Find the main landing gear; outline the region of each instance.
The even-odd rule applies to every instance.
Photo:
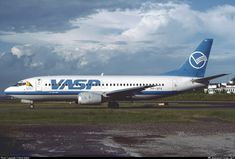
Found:
[[[34,104],[30,104],[30,109],[34,109]]]
[[[109,101],[108,104],[108,108],[119,108],[119,103],[115,101]]]

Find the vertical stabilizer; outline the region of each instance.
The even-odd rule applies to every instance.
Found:
[[[180,76],[199,77],[204,77],[207,65],[209,58],[211,47],[212,47],[213,39],[204,39],[195,50],[193,53],[191,53],[189,57],[181,67],[177,69],[163,74],[164,75]]]

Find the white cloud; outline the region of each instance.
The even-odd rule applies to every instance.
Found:
[[[17,56],[19,58],[23,55],[21,51],[21,50],[16,47],[12,47],[14,48],[11,48],[11,52],[12,54]]]
[[[41,62],[33,62],[31,63],[30,64],[31,69],[32,68],[36,68],[44,66],[43,65],[43,63]]]
[[[190,45],[187,47],[195,46],[201,39],[197,39],[204,37],[211,36],[214,38],[218,38],[229,41],[234,44],[235,33],[234,31],[235,25],[235,6],[228,5],[220,6],[204,11],[193,10],[188,4],[170,2],[166,3],[146,3],[140,9],[126,10],[116,10],[112,11],[106,10],[100,10],[86,18],[79,18],[68,21],[71,25],[77,27],[67,31],[59,33],[47,32],[28,32],[22,33],[6,32],[0,36],[0,41],[9,42],[20,44],[11,49],[12,54],[20,58],[23,56],[30,56],[34,53],[32,47],[40,45],[41,46],[48,45],[54,48],[51,53],[60,56],[66,61],[78,61],[80,66],[85,66],[92,62],[105,62],[115,55],[118,54],[127,54],[145,51],[149,48],[156,48],[163,49],[169,47],[175,47],[184,44]],[[183,52],[180,48],[175,50],[176,53],[184,54],[188,54],[188,52]],[[122,41],[126,43],[126,45],[121,45],[116,41]],[[23,44],[29,43],[33,46],[28,47]],[[190,39],[195,39],[198,41],[187,41]],[[140,41],[147,41],[144,43],[140,43]]]
[[[205,29],[207,31],[225,39],[231,40],[235,38],[235,34],[234,30],[235,26],[235,6],[225,5],[224,6],[220,6],[216,8],[210,10],[204,13],[202,13],[198,16],[201,18],[203,25],[203,26]]]
[[[11,48],[11,53],[16,56],[18,57],[16,58],[21,58],[23,56],[29,56],[33,55],[33,48],[32,50],[31,45],[27,44],[23,45],[21,45],[15,46]]]

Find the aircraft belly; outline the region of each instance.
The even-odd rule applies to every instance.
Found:
[[[33,100],[40,101],[59,100],[77,100],[77,95],[14,95],[13,97],[21,99]]]
[[[154,99],[162,97],[162,95],[136,95],[131,98],[138,100],[139,99]]]

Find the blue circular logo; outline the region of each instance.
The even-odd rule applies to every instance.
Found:
[[[196,51],[192,53],[189,58],[189,62],[192,67],[196,69],[200,69],[204,67],[205,66],[207,61],[207,57],[201,52],[200,51]]]

